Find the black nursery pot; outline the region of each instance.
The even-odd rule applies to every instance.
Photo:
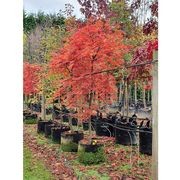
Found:
[[[23,116],[26,116],[24,117],[31,115],[31,112],[23,112]]]
[[[124,124],[119,123],[115,125],[118,126],[116,127],[123,128],[123,130],[121,129],[115,128],[115,143],[129,146],[132,145],[137,145],[137,136],[136,132],[137,128],[136,126],[131,126],[129,123],[125,124]],[[127,131],[130,130],[132,131]]]
[[[45,131],[45,125],[49,125],[52,124],[52,121],[44,121],[40,120],[39,122],[38,120],[37,128],[37,132],[40,133],[44,133]]]
[[[46,124],[45,127],[45,137],[47,137],[47,138],[51,136],[51,129],[54,127],[58,127],[58,125],[52,124]]]
[[[61,137],[62,137],[64,144],[66,144],[66,142],[72,142],[77,143],[84,138],[84,136],[83,132],[73,131],[75,132],[67,133],[63,133]]]
[[[61,139],[61,134],[62,130],[61,132],[61,127],[52,127],[51,130],[51,137],[53,142],[60,143]]]
[[[62,126],[60,127],[52,127],[51,130],[51,135],[52,141],[59,143],[61,143],[61,133],[66,132],[64,131],[68,131],[71,129],[67,126]]]
[[[27,114],[23,117],[27,120],[32,119],[36,119],[37,118],[37,114]]]
[[[143,154],[152,155],[152,128],[142,128],[139,130],[148,131],[148,132],[139,132],[139,152]],[[149,131],[151,133],[148,133]]]
[[[67,115],[64,115],[62,116],[63,122],[69,122],[69,119]]]
[[[100,144],[94,144],[96,145],[90,144],[85,144],[79,143],[78,148],[78,152],[82,151],[87,152],[93,152],[94,153],[98,151],[98,149],[102,147],[104,145]]]
[[[72,124],[73,126],[77,126],[77,124],[78,120],[76,118],[72,118]]]
[[[108,136],[108,137],[112,136],[111,132],[109,128],[109,124],[108,126],[105,122],[97,121],[95,123],[95,127],[96,135],[101,136]]]
[[[89,131],[89,123],[87,122],[83,122],[83,130],[87,131],[88,129]]]
[[[115,123],[115,119],[113,119],[113,117],[110,119],[108,119],[108,123],[110,124],[109,127],[110,133],[111,131],[111,136],[114,137],[115,137],[115,128],[114,127]]]

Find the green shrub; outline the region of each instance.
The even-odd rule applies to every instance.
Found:
[[[97,152],[93,153],[94,152],[83,152],[85,151],[79,152],[78,157],[79,162],[85,165],[94,165],[99,164],[105,162],[106,158],[104,153],[103,148],[99,148]]]
[[[62,144],[61,147],[62,151],[67,152],[77,152],[78,146],[78,144],[71,142],[67,144]]]
[[[26,124],[37,124],[37,119],[25,119],[24,122]]]

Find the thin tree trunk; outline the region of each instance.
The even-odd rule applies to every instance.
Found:
[[[135,102],[135,106],[137,103],[137,82],[135,80],[134,87],[134,97],[135,99],[134,98]]]
[[[128,94],[129,96],[128,91],[128,83],[126,79],[126,86],[125,91],[125,95],[126,99],[125,97],[126,105],[126,112],[127,120],[128,122],[129,109],[129,99]]]
[[[132,101],[130,100],[132,100],[131,95],[131,85],[129,83],[128,89],[129,93],[128,91],[129,97],[129,103],[130,105]]]
[[[71,132],[73,132],[72,122],[72,118],[70,114],[69,119],[69,124]]]
[[[60,109],[61,107],[61,99],[60,95],[58,100],[59,104]]]
[[[117,91],[117,105],[119,103],[120,91],[120,84],[118,84]]]
[[[52,121],[54,121],[55,117],[54,106],[54,102],[51,104],[53,105],[52,112]]]
[[[45,95],[43,90],[42,95],[42,120],[46,120],[46,114],[45,101]]]
[[[149,103],[150,101],[150,91],[152,90],[148,90],[147,99]]]
[[[125,104],[125,95],[126,83],[124,79],[124,81],[123,94],[123,102],[122,100],[123,104],[123,117],[125,113],[126,102]]]
[[[119,88],[119,102],[117,103],[120,103],[122,99],[122,83],[120,83]]]
[[[146,91],[144,87],[143,88],[143,100],[144,108],[148,107],[146,105]]]
[[[91,118],[90,118],[88,123],[89,127],[89,143],[91,143],[92,137],[92,125]],[[92,101],[93,97],[93,94],[91,90],[89,104],[89,108],[91,108]]]
[[[26,109],[26,96],[27,95],[23,94],[23,110]]]

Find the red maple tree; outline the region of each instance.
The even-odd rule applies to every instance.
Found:
[[[37,88],[39,80],[39,73],[40,69],[41,69],[39,65],[35,64],[31,64],[27,62],[24,62],[23,67],[23,91],[25,95],[29,95],[35,93],[37,93],[38,89]]]
[[[60,82],[61,87],[58,92],[62,99],[63,103],[70,107],[74,107],[78,108],[78,117],[83,120],[84,119],[90,118],[90,116],[98,107],[104,103],[109,103],[115,98],[116,86],[116,82],[114,76],[111,74],[106,72],[100,73],[96,73],[108,69],[112,69],[116,67],[120,67],[124,62],[123,58],[124,54],[128,52],[129,47],[123,43],[123,33],[115,28],[117,27],[111,27],[109,23],[104,21],[100,20],[93,22],[91,19],[87,24],[87,25],[81,28],[74,33],[68,40],[63,48],[57,53],[53,57],[50,65],[54,72],[63,74],[63,78]]]

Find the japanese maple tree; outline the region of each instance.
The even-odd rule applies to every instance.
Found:
[[[31,64],[27,62],[24,62],[23,67],[24,65],[23,70],[23,91],[25,95],[29,95],[35,93],[37,93],[38,90],[37,85],[38,87],[39,77],[40,66],[36,64]]]
[[[61,96],[64,103],[70,107],[78,107],[78,116],[81,120],[85,119],[89,119],[92,114],[94,110],[97,110],[100,103],[109,103],[115,98],[116,94],[116,82],[114,77],[112,74],[102,71],[115,68],[116,67],[120,67],[124,62],[123,58],[124,54],[128,52],[129,47],[123,43],[123,33],[115,27],[111,27],[109,23],[101,20],[95,21],[89,20],[86,26],[82,27],[71,36],[68,40],[63,48],[59,52],[55,54],[50,65],[54,72],[63,74],[64,78],[60,81],[61,85],[59,92]]]

